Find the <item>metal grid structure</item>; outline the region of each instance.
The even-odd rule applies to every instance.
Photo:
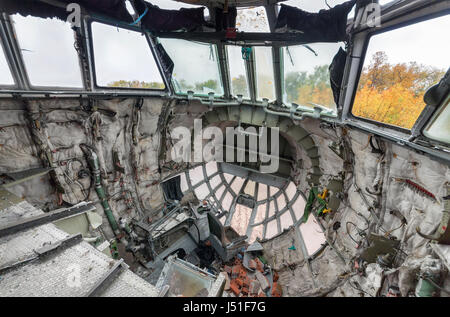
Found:
[[[301,222],[305,204],[305,196],[294,183],[288,180],[273,181],[268,185],[263,175],[256,173],[245,178],[225,172],[231,170],[221,163],[209,162],[198,166],[181,174],[181,188],[183,192],[193,191],[199,200],[206,200],[216,210],[218,219],[225,225],[231,225],[239,234],[249,236],[249,243],[257,240],[266,240],[277,236],[293,226],[298,228],[298,232],[305,245],[303,252],[311,256],[325,244],[325,239],[322,228],[315,217],[310,217],[306,223]],[[253,203],[253,207],[248,207],[241,203],[240,196],[248,202]]]
[[[93,294],[97,296],[148,296],[153,297],[158,295],[156,288],[129,270],[123,262],[114,260],[87,243],[83,241],[80,234],[71,236],[59,229],[51,223],[42,224],[34,222],[36,226],[13,232],[0,238],[0,297],[19,296],[88,296]],[[43,211],[35,208],[26,201],[21,201],[1,210],[3,224],[32,221],[36,216],[42,216],[46,215]],[[120,266],[120,272],[111,272],[116,266]]]

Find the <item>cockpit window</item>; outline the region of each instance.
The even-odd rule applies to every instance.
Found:
[[[424,135],[429,138],[437,141],[445,143],[450,144],[450,95],[441,107],[432,118],[428,125],[424,130]]]
[[[216,45],[176,39],[161,39],[159,40],[174,63],[173,80],[173,85],[177,94],[186,93],[192,90],[195,94],[202,95],[208,95],[211,91],[217,96],[222,96],[224,92],[219,67],[217,49]]]
[[[4,53],[2,46],[0,44],[0,85],[14,85],[14,81]]]
[[[93,44],[96,75],[96,82],[98,86],[107,87],[145,89],[157,89],[161,90],[165,88],[164,83],[152,53],[148,42],[145,36],[138,32],[112,26],[97,22],[93,22],[92,26]]]
[[[284,102],[287,104],[295,103],[301,106],[310,107],[317,105],[323,106],[335,111],[336,106],[330,84],[329,70],[329,66],[340,45],[336,43],[319,43],[307,45],[291,46],[283,48],[284,80]]]
[[[258,7],[242,8],[238,8],[237,13],[236,23],[236,27],[238,31],[245,32],[270,32],[266,11],[262,5]]]
[[[30,16],[26,17],[19,15],[15,15],[12,17],[18,42],[23,58],[28,76],[31,85],[36,86],[82,88],[83,85],[78,56],[74,46],[74,34],[70,24],[56,19],[44,19]]]
[[[253,47],[255,54],[256,79],[257,95],[258,101],[266,97],[270,101],[275,100],[275,93],[274,72],[272,56],[272,47]]]
[[[450,15],[436,18],[372,36],[369,43],[353,106],[352,112],[355,116],[410,130],[426,105],[423,100],[424,94],[428,88],[437,83],[442,77],[449,66],[448,56],[450,56],[450,41],[442,41],[442,30],[450,29]]]
[[[245,61],[242,56],[242,48],[239,46],[227,46],[228,59],[229,69],[229,76],[230,80],[231,92],[234,96],[241,95],[245,98],[249,98],[250,97],[248,84],[246,70]]]

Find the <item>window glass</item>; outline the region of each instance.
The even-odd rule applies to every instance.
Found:
[[[133,88],[148,89],[164,89],[165,86],[149,45],[145,36],[138,32],[112,26],[95,22],[92,25],[93,43],[97,85],[105,87]]]
[[[266,97],[270,101],[275,100],[275,90],[273,66],[272,53],[272,47],[253,47],[255,54],[256,77],[257,91],[257,98],[260,100]]]
[[[245,98],[249,98],[250,97],[247,78],[245,63],[244,59],[242,57],[242,48],[239,46],[227,46],[228,59],[229,69],[229,75],[231,88],[231,92],[234,96],[241,95]]]
[[[3,48],[2,48],[0,44],[0,85],[14,85],[14,81],[9,68],[8,63],[4,54]]]
[[[270,28],[268,22],[267,16],[264,6],[259,7],[243,8],[237,8],[236,26],[237,30],[243,32],[270,32]]]
[[[335,111],[336,106],[330,84],[329,67],[333,58],[342,44],[334,43],[316,43],[316,44],[293,46],[283,48],[284,92],[284,102],[287,104],[295,103],[301,106],[312,107],[315,105],[320,105]]]
[[[83,87],[82,79],[77,52],[74,47],[74,33],[69,24],[57,19],[44,19],[30,16],[26,17],[19,15],[13,15],[13,22],[17,38],[22,54],[28,77],[31,85],[36,86],[66,87],[81,88]]]
[[[429,138],[445,143],[450,143],[450,98],[449,96],[440,110],[435,114],[430,122],[424,131],[424,135]]]
[[[425,91],[440,80],[450,65],[448,58],[450,54],[450,41],[442,41],[442,30],[450,30],[450,15],[421,22],[383,33],[372,36],[369,43],[353,106],[352,113],[356,116],[407,129],[411,129],[425,106],[423,99]]]
[[[220,96],[223,95],[223,88],[220,73],[216,45],[188,41],[176,39],[160,39],[160,41],[171,58],[174,62],[173,81],[174,88],[177,93],[187,93],[187,91],[193,91],[197,94],[206,95],[211,91]]]

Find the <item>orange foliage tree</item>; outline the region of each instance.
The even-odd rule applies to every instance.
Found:
[[[423,99],[424,94],[429,87],[438,82],[445,72],[439,69],[419,64],[415,62],[403,63],[392,65],[388,63],[387,55],[383,52],[378,52],[373,55],[370,65],[363,69],[353,107],[352,113],[357,116],[409,129],[411,129],[425,106]]]

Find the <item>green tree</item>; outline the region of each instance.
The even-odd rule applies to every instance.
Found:
[[[131,88],[155,89],[164,89],[165,87],[164,83],[160,82],[147,82],[135,80],[131,81],[121,80],[117,81],[115,81],[108,84],[107,86],[110,87]]]
[[[234,77],[231,82],[232,86],[233,93],[236,95],[240,95],[247,96],[249,95],[247,81],[245,76],[243,75],[239,75],[238,77]]]

